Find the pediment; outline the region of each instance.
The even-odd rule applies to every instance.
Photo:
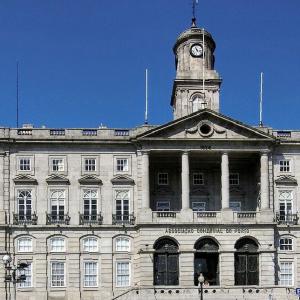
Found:
[[[170,140],[175,139],[201,139],[222,140],[226,139],[235,140],[253,140],[272,141],[276,138],[254,127],[249,126],[238,121],[216,112],[208,109],[204,109],[189,115],[152,129],[137,136],[137,140],[152,139],[166,139]]]
[[[119,175],[117,176],[116,176],[112,179],[111,180],[112,184],[117,185],[133,185],[135,184],[134,180],[130,177],[125,175]]]
[[[62,184],[69,185],[70,183],[69,179],[66,177],[62,175],[56,174],[52,175],[50,175],[46,180],[47,183],[50,184]]]
[[[288,175],[283,175],[279,176],[277,177],[279,178],[275,179],[275,183],[278,185],[297,185],[297,181],[294,176]]]
[[[37,180],[36,179],[29,175],[23,174],[19,175],[17,175],[13,180],[15,184],[30,184],[34,185],[38,184]]]
[[[95,176],[91,175],[87,175],[82,177],[77,181],[82,185],[89,184],[99,185],[102,185],[102,180],[99,178]]]

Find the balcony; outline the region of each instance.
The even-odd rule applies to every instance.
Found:
[[[84,225],[88,224],[89,225],[93,224],[98,225],[102,225],[103,221],[103,217],[100,212],[99,214],[85,215],[87,214],[80,214],[79,223],[80,225]]]
[[[202,223],[209,224],[214,223],[214,224],[222,222],[221,221],[221,212],[219,211],[194,211],[193,214],[193,218],[195,223]]]
[[[135,223],[135,219],[136,219],[133,213],[131,214],[127,214],[123,215],[119,214],[113,214],[112,217],[112,224],[115,225],[134,225]]]
[[[47,212],[46,217],[46,225],[58,224],[62,224],[69,225],[70,221],[70,216],[67,214],[62,215],[52,214],[48,214]]]
[[[16,225],[37,225],[38,216],[34,213],[32,214],[21,215],[19,214],[13,214],[13,224]]]
[[[257,221],[258,216],[258,212],[254,211],[243,211],[239,212],[234,212],[234,223],[256,223]]]
[[[294,214],[290,213],[286,214],[284,213],[276,212],[276,221],[278,224],[289,225],[297,225],[298,223],[299,218],[297,214],[296,213]]]

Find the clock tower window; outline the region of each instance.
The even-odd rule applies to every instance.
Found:
[[[192,112],[195,112],[201,109],[203,109],[207,108],[207,103],[203,97],[198,95],[197,95],[193,97],[192,102]]]

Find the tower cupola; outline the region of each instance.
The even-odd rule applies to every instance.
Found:
[[[208,108],[219,112],[219,90],[221,83],[221,79],[219,75],[214,69],[215,58],[214,53],[216,45],[210,33],[203,29],[197,27],[195,23],[195,19],[193,19],[192,26],[188,29],[180,34],[175,43],[173,49],[175,56],[176,77],[174,81],[171,103],[174,113],[174,119],[176,119],[194,112],[198,110]]]

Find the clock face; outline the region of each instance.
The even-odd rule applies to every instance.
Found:
[[[193,44],[190,50],[191,55],[195,57],[202,57],[203,53],[203,50],[202,45],[198,44],[194,44],[194,46]]]

